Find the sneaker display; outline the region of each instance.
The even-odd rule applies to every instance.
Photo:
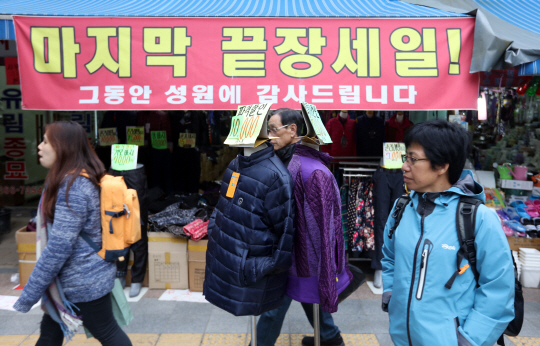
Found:
[[[345,346],[345,344],[342,337],[341,338],[341,334],[336,335],[333,339],[327,340],[321,340],[320,346]],[[314,337],[304,337],[302,340],[302,345],[305,346],[314,346]]]

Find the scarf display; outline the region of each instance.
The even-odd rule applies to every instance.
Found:
[[[82,318],[77,316],[73,309],[77,307],[68,301],[66,298],[59,279],[57,276],[43,294],[42,301],[42,308],[46,314],[49,314],[52,319],[60,325],[66,339],[70,340],[74,335],[82,324]],[[42,209],[43,198],[39,202],[36,224],[36,260],[38,260],[47,245],[48,235],[53,225],[48,222]]]

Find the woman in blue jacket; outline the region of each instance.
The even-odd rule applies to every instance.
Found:
[[[476,266],[479,273],[478,286],[472,271],[464,265],[469,263],[464,258],[460,264],[465,271],[456,277],[451,289],[444,287],[456,270],[457,252],[460,248],[456,226],[456,209],[461,196],[468,196],[486,201],[483,189],[474,179],[471,172],[463,169],[467,155],[468,135],[464,130],[445,121],[437,120],[418,124],[409,131],[405,138],[407,151],[402,168],[406,185],[411,191],[411,200],[405,208],[400,223],[391,238],[388,232],[395,222],[393,216],[388,219],[385,229],[383,252],[383,308],[389,312],[390,332],[393,342],[399,346],[438,345],[493,346],[514,316],[514,270],[509,246],[496,214],[484,205],[480,205],[476,214],[475,232]]]
[[[46,179],[46,189],[40,201],[38,212],[37,252],[39,259],[20,297],[13,307],[18,311],[27,312],[41,299],[45,313],[41,323],[41,334],[36,345],[62,345],[65,335],[69,339],[82,323],[103,345],[118,346],[131,346],[130,340],[118,325],[113,315],[110,292],[113,288],[116,272],[116,263],[104,261],[88,244],[80,235],[85,232],[99,247],[102,241],[100,211],[99,182],[105,171],[104,167],[90,145],[85,131],[77,122],[60,121],[47,126],[43,141],[38,147],[38,154],[41,165],[49,170]],[[79,174],[84,170],[88,178]]]

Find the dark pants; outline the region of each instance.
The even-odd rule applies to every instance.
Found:
[[[148,257],[148,237],[147,233],[148,215],[147,186],[147,181],[145,173],[145,169],[142,164],[138,164],[136,169],[132,170],[122,171],[110,170],[109,173],[114,176],[122,176],[128,188],[137,190],[140,207],[141,231],[141,239],[131,246],[131,250],[134,254],[134,262],[131,269],[132,279],[132,283],[139,283],[143,282],[146,273]],[[117,277],[125,277],[127,273],[129,259],[117,263]]]
[[[390,212],[396,200],[405,193],[403,175],[401,169],[390,169],[378,168],[373,177],[374,181],[374,222],[375,244],[375,256],[372,257],[371,268],[377,270],[382,270],[381,260],[383,259],[382,248],[384,241],[384,229]]]
[[[83,324],[102,345],[107,346],[130,346],[132,344],[125,332],[120,328],[115,319],[112,310],[111,294],[108,294],[103,297],[90,302],[80,303],[75,304],[79,310],[74,309],[78,315],[82,316]],[[64,340],[64,336],[60,325],[51,318],[49,314],[44,314],[41,324],[41,334],[36,346],[61,346]]]

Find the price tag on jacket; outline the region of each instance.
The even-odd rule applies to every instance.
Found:
[[[98,133],[99,137],[99,145],[102,146],[110,146],[114,144],[118,144],[117,128],[103,128],[98,130],[100,131]]]
[[[194,133],[180,133],[178,143],[179,147],[184,148],[195,148],[196,142],[196,134]]]
[[[239,179],[240,173],[236,172],[233,172],[228,188],[226,195],[227,197],[232,198],[234,197],[234,195],[237,185]]]
[[[127,144],[132,145],[144,146],[144,127],[140,127],[128,126],[126,129]]]
[[[307,128],[307,132],[306,136],[301,137],[303,141],[310,142],[319,145],[329,144],[333,142],[332,141],[323,123],[317,110],[315,105],[310,104],[305,102],[301,104],[302,112]]]
[[[138,145],[113,144],[111,152],[111,159],[112,169],[118,171],[131,170],[137,167]]]
[[[271,105],[271,103],[265,103],[263,104],[256,104],[244,106],[239,106],[237,113],[232,119],[230,132],[224,143],[231,146],[246,147],[256,147],[268,139],[267,119]]]
[[[151,142],[152,148],[157,149],[167,149],[167,140],[166,131],[152,131],[150,132],[151,136]]]
[[[406,155],[406,148],[404,143],[395,143],[390,142],[386,143],[383,143],[383,148],[384,168],[391,169],[399,169],[403,166],[402,155]]]

